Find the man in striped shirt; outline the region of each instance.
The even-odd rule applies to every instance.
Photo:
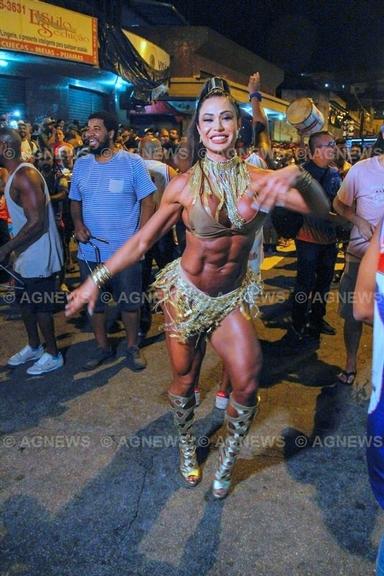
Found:
[[[137,155],[116,149],[114,145],[118,130],[117,119],[107,112],[98,112],[89,116],[87,135],[90,154],[78,159],[74,168],[69,196],[76,237],[79,242],[79,252],[78,256],[82,282],[97,264],[106,260],[145,224],[152,214],[154,209],[152,195],[156,190],[142,159]],[[135,371],[144,370],[146,363],[137,346],[138,325],[141,302],[141,262],[128,268],[112,279],[105,292],[101,293],[91,320],[97,346],[94,354],[84,365],[84,369],[92,369],[111,358],[113,354],[108,342],[105,321],[105,310],[110,292],[119,305],[126,333],[127,343],[127,363],[129,368]]]

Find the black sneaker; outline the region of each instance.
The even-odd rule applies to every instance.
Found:
[[[289,327],[286,333],[280,341],[283,344],[294,347],[301,344],[303,342],[304,338],[304,334],[300,332],[297,331],[293,326],[289,326]]]
[[[290,351],[296,351],[298,352],[308,347],[311,347],[317,343],[317,339],[316,338],[305,333],[299,332],[292,326],[290,326],[286,333],[280,341],[280,345],[284,346]]]
[[[127,365],[132,371],[137,372],[142,370],[146,368],[147,363],[141,352],[137,346],[132,346],[127,349],[127,355],[126,353],[127,361]]]
[[[92,355],[87,362],[83,365],[82,370],[91,370],[102,364],[114,356],[113,352],[111,348],[104,349],[98,346]]]
[[[336,335],[336,329],[329,324],[328,322],[323,319],[319,322],[313,323],[310,322],[307,329],[310,334],[313,335],[325,334],[326,335]]]
[[[320,332],[327,335],[336,335],[336,329],[323,319],[321,323],[320,324]]]

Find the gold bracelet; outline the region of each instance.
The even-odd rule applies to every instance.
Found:
[[[100,290],[110,281],[112,277],[111,273],[105,264],[99,264],[93,271],[91,275],[92,280],[93,280],[96,285]]]

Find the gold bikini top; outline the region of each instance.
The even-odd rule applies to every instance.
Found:
[[[235,156],[228,161],[220,162],[214,161],[206,157],[193,165],[190,184],[193,196],[193,203],[189,213],[189,227],[192,234],[201,238],[214,238],[223,236],[242,235],[247,235],[260,229],[264,222],[266,214],[259,211],[253,219],[247,222],[238,212],[237,207],[238,201],[248,188],[250,181],[248,169],[239,157]],[[219,214],[224,205],[232,226],[227,227],[219,222]],[[209,201],[210,196],[215,196],[219,202],[214,216],[210,214]]]
[[[199,198],[189,211],[189,231],[195,236],[201,238],[212,238],[225,237],[237,235],[243,235],[245,236],[258,231],[263,225],[267,214],[262,212],[258,212],[253,219],[247,222],[246,221],[239,227],[227,227],[219,222],[210,214],[206,211]]]

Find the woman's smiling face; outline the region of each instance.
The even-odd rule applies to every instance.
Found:
[[[214,160],[223,161],[230,158],[229,151],[234,149],[237,136],[240,125],[240,120],[237,115],[236,109],[229,98],[225,96],[213,96],[203,101],[200,108],[197,127],[202,143],[206,149],[209,157]]]

